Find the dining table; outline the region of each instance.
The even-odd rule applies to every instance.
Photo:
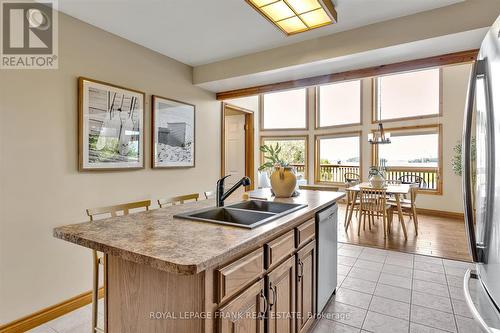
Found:
[[[411,188],[410,184],[388,184],[382,188],[385,189],[387,195],[393,196],[395,200],[398,215],[403,231],[405,239],[407,239],[407,232],[405,224],[402,210],[401,205],[401,196],[405,196],[409,194]],[[346,231],[352,219],[352,215],[355,207],[356,201],[358,199],[359,193],[361,188],[373,188],[369,182],[363,182],[347,188],[344,190],[347,192],[351,192],[352,197],[347,208],[348,220],[347,218],[345,229]]]

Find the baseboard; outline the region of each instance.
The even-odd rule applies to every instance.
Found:
[[[24,317],[1,326],[0,327],[0,333],[21,333],[41,325],[86,305],[92,303],[92,292],[89,291],[62,302],[46,308]],[[104,297],[104,292],[103,288],[99,288],[99,298]]]
[[[428,215],[432,216],[448,218],[459,219],[464,219],[464,213],[436,210],[421,208],[417,208],[417,212],[424,215]]]

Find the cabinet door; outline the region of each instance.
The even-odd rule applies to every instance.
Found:
[[[264,319],[267,306],[267,302],[264,291],[264,280],[262,279],[257,282],[248,288],[233,300],[219,310],[217,314],[218,320],[218,333],[264,333]]]
[[[316,243],[314,240],[297,252],[297,333],[307,332],[314,321],[316,286]]]
[[[269,305],[268,320],[267,319],[268,328],[267,333],[295,333],[295,318],[294,314],[295,310],[295,291],[296,287],[295,262],[295,258],[291,257],[286,261],[278,266],[268,274],[267,285]]]

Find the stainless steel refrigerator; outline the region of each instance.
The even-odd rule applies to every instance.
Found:
[[[464,278],[464,292],[466,300],[475,320],[484,332],[500,332],[500,16],[488,32],[482,43],[478,58],[473,68],[469,88],[465,113],[462,149],[462,172],[466,228],[469,241],[469,249],[475,263],[475,268],[468,270]]]

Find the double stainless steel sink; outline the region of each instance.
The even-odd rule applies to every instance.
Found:
[[[299,204],[275,202],[258,200],[250,200],[233,204],[223,207],[216,207],[175,215],[174,217],[219,224],[235,226],[251,229],[308,206],[304,204]]]

